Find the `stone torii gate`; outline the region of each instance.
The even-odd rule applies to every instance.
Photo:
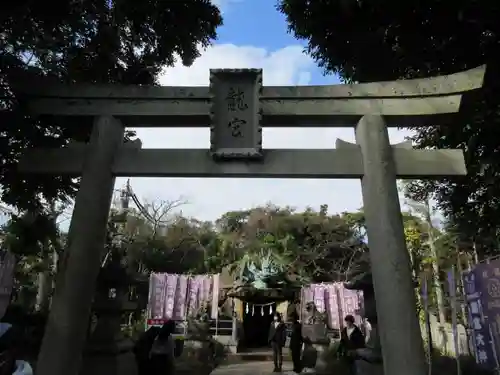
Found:
[[[76,375],[80,367],[86,328],[96,284],[115,176],[153,177],[323,178],[361,178],[384,365],[385,375],[426,375],[426,369],[408,254],[405,243],[396,182],[396,178],[423,179],[467,174],[462,150],[413,150],[409,143],[390,146],[387,127],[411,125],[429,126],[446,121],[459,110],[462,94],[482,87],[485,66],[470,71],[427,79],[347,85],[291,87],[262,87],[262,69],[210,70],[210,87],[161,87],[105,85],[18,85],[15,90],[28,98],[28,107],[34,115],[52,115],[67,118],[65,124],[71,127],[71,116],[85,116],[95,118],[90,144],[70,144],[66,148],[27,150],[19,163],[21,173],[82,176],[81,185],[76,200],[70,228],[70,239],[64,279],[56,292],[37,365],[37,375]],[[337,141],[337,148],[324,150],[262,150],[262,127],[308,127],[355,126],[356,144]],[[125,127],[211,127],[211,149],[141,149],[140,142],[123,143]]]

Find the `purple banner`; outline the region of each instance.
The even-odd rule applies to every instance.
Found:
[[[362,292],[352,291],[345,288],[343,283],[338,282],[334,283],[312,284],[301,289],[301,319],[304,320],[307,315],[305,308],[307,303],[313,302],[320,313],[326,313],[328,326],[333,329],[339,329],[343,328],[344,317],[349,314],[354,316],[359,325],[361,321],[360,311],[362,307]]]
[[[185,320],[187,316],[196,314],[202,305],[212,307],[210,311],[213,319],[217,318],[218,308],[219,289],[218,282],[218,275],[201,275],[191,276],[176,274],[158,274],[152,273],[150,276],[150,282],[148,312],[148,319],[164,319]]]
[[[341,312],[339,308],[339,296],[337,292],[337,286],[334,284],[327,284],[325,291],[325,308],[327,312],[328,316],[328,323],[329,327],[339,329],[342,323],[342,319]]]
[[[496,352],[492,332],[492,328],[487,319],[483,307],[484,302],[488,299],[485,287],[487,283],[483,282],[483,272],[482,265],[480,265],[469,272],[464,272],[463,276],[465,292],[465,296],[468,308],[469,325],[473,333],[473,339],[476,363],[486,369],[492,370],[497,367],[496,360]],[[488,271],[484,275],[488,276]]]
[[[156,274],[152,273],[150,276],[149,293],[148,313],[148,317],[155,319],[162,318],[165,316],[164,312],[165,300],[165,296],[166,274]]]
[[[174,308],[174,312],[172,316],[174,320],[182,320],[186,315],[187,311],[187,295],[188,291],[189,277],[185,275],[178,275],[177,280],[176,287],[177,285],[174,301],[176,301]]]

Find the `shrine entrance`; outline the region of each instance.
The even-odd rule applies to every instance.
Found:
[[[237,287],[227,294],[235,300],[235,317],[241,325],[242,333],[238,338],[238,350],[245,352],[252,351],[256,349],[260,351],[270,349],[268,342],[268,336],[270,327],[275,313],[279,313],[282,317],[284,322],[287,320],[290,301],[295,301],[300,294],[300,286],[291,284],[287,285],[287,287],[266,285],[266,288],[257,288],[253,285],[249,284],[239,284],[236,280]]]
[[[87,117],[95,120],[89,144],[71,144],[62,149],[26,150],[19,163],[19,173],[62,175],[82,177],[72,217],[67,250],[63,262],[65,271],[54,297],[37,365],[37,375],[76,375],[80,370],[86,331],[84,322],[88,322],[106,236],[107,223],[115,177],[180,177],[309,178],[316,179],[355,178],[361,181],[379,329],[391,333],[380,335],[385,375],[399,375],[404,368],[407,375],[423,375],[427,372],[409,258],[405,241],[396,179],[430,179],[467,174],[462,150],[414,150],[409,143],[390,145],[387,127],[445,125],[459,111],[463,94],[482,87],[485,66],[465,72],[427,79],[346,85],[291,87],[263,87],[261,69],[211,70],[209,87],[162,87],[107,85],[66,85],[37,82],[36,77],[27,82],[11,82],[11,87],[33,115],[52,115],[67,126],[77,126],[81,121],[72,121],[70,117]],[[356,144],[337,140],[336,147],[323,150],[262,149],[262,127],[355,127]],[[136,127],[211,127],[211,149],[142,149],[140,141],[123,143],[126,126]]]
[[[276,302],[258,303],[255,300],[255,303],[244,303],[243,328],[244,333],[243,348],[245,349],[262,348],[269,348],[268,337],[269,329],[273,321],[273,317],[276,312],[277,305]]]

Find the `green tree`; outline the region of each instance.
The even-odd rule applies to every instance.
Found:
[[[116,208],[112,211],[108,231],[109,238],[107,243],[119,242],[122,254],[133,271],[145,274],[152,272],[187,273],[197,273],[218,272],[222,266],[219,262],[223,259],[216,256],[220,250],[221,243],[219,236],[211,222],[205,222],[192,218],[187,218],[177,214],[174,210],[187,203],[181,199],[170,201],[153,201],[140,203],[135,196],[134,201],[137,207],[125,209]]]
[[[471,101],[465,100],[462,107],[462,116],[456,118],[454,122],[430,128],[417,128],[414,140],[419,148],[456,148],[464,150],[469,174],[464,178],[449,178],[436,182],[416,181],[412,185],[408,193],[417,201],[432,195],[447,218],[455,225],[463,243],[473,243],[482,257],[497,251],[499,220],[498,209],[500,169],[498,141],[500,93],[500,58],[499,49],[500,25],[496,20],[500,12],[500,3],[492,0],[476,1],[463,1],[411,0],[402,2],[394,0],[371,1],[337,0],[330,1],[278,0],[278,8],[287,18],[289,29],[295,36],[308,42],[308,52],[327,73],[337,73],[347,82],[362,82],[425,77],[454,73],[488,63],[488,69],[485,79],[484,90]]]
[[[188,2],[163,2],[159,1],[137,2],[126,0],[96,1],[73,1],[57,0],[48,7],[46,3],[7,0],[0,7],[0,201],[19,210],[20,214],[12,219],[6,229],[8,242],[21,260],[23,284],[32,288],[36,285],[35,274],[40,271],[43,276],[40,280],[38,295],[47,296],[50,257],[46,254],[59,243],[54,238],[55,228],[46,224],[53,220],[47,202],[68,203],[75,195],[78,185],[72,178],[61,176],[18,176],[17,161],[24,150],[31,147],[59,147],[71,141],[86,141],[90,135],[91,119],[72,119],[71,127],[51,117],[32,117],[26,112],[23,97],[16,94],[15,87],[21,82],[37,82],[37,77],[44,77],[57,81],[72,83],[91,83],[156,84],[158,75],[165,66],[172,66],[177,55],[185,65],[190,65],[199,55],[199,48],[206,46],[216,37],[216,28],[223,22],[218,8],[206,0],[195,0]],[[22,230],[22,239],[12,235]],[[39,300],[46,306],[48,296]],[[127,133],[126,140],[134,134]]]
[[[406,244],[410,257],[413,276],[416,282],[416,288],[417,300],[420,300],[422,272],[426,272],[430,277],[431,282],[429,288],[430,307],[437,312],[441,323],[446,323],[448,312],[445,297],[447,293],[443,285],[446,276],[443,270],[448,270],[458,262],[453,234],[435,224],[436,219],[429,201],[417,202],[406,199],[405,204],[409,210],[402,213]],[[346,221],[363,237],[366,233],[366,227],[364,213],[361,209],[352,213],[346,212],[342,214]],[[403,185],[403,189],[407,186]]]
[[[57,147],[65,144],[70,140],[85,141],[89,135],[91,119],[72,119],[72,126],[65,126],[52,118],[32,118],[25,110],[22,97],[18,97],[11,89],[13,83],[21,81],[33,82],[34,76],[48,76],[63,82],[100,83],[155,84],[159,73],[166,66],[173,65],[177,54],[185,65],[190,65],[199,54],[199,48],[208,45],[216,36],[216,28],[223,23],[218,8],[206,0],[180,1],[140,1],[122,0],[100,1],[94,0],[77,2],[60,0],[51,3],[49,8],[45,3],[7,0],[0,5],[0,26],[1,30],[0,57],[0,151],[0,173],[1,201],[22,209],[41,209],[43,196],[47,201],[64,200],[75,195],[77,184],[67,177],[19,177],[16,170],[16,163],[20,153],[28,147]]]
[[[11,219],[2,228],[4,240],[2,244],[4,248],[15,254],[18,261],[15,270],[15,277],[14,300],[29,309],[34,308],[38,311],[47,312],[49,308],[52,289],[52,278],[58,257],[62,250],[64,238],[57,225],[57,219],[64,210],[64,206],[57,207],[52,203],[47,211],[35,214],[29,213],[23,213],[19,215],[12,215]]]
[[[302,280],[313,281],[327,281],[344,279],[346,270],[353,260],[363,250],[363,244],[353,228],[340,215],[327,215],[327,206],[323,206],[318,213],[311,209],[299,213],[288,207],[279,207],[271,205],[240,212],[231,212],[224,215],[216,222],[222,237],[227,244],[223,247],[230,253],[234,264],[244,267],[245,262],[257,262],[264,252],[271,251],[276,262],[285,266],[290,274]]]
[[[441,281],[441,265],[439,260],[438,241],[442,233],[438,230],[433,222],[434,217],[432,208],[429,199],[419,202],[409,200],[405,202],[410,208],[411,212],[421,220],[420,227],[425,234],[426,239],[424,244],[428,249],[430,257],[430,265],[432,266],[433,274],[432,272],[433,289],[436,296],[438,315],[440,324],[444,324],[446,321],[446,316],[444,295],[445,295]]]

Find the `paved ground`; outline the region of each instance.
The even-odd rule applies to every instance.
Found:
[[[210,375],[268,375],[277,374],[272,372],[273,368],[273,363],[270,361],[261,362],[257,361],[251,361],[235,364],[231,364],[225,365],[223,364],[215,369]],[[294,374],[291,370],[292,368],[291,363],[285,361],[282,374],[285,375]]]

